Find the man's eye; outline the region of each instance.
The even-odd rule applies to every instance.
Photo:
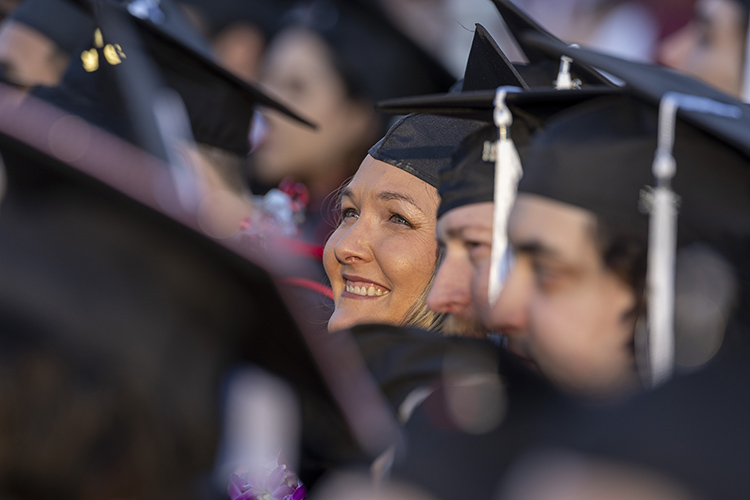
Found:
[[[535,279],[539,287],[544,288],[550,288],[557,284],[563,276],[563,273],[549,266],[539,263],[535,263],[533,267]]]

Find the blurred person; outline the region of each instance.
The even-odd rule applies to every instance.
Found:
[[[181,4],[186,8],[191,18],[211,42],[215,54],[219,62],[229,70],[246,81],[253,82],[259,79],[263,58],[269,43],[279,30],[285,13],[293,7],[295,2],[291,0],[276,1],[272,0],[252,0],[247,2],[192,0],[184,0]]]
[[[367,150],[388,129],[385,119],[374,111],[373,104],[380,99],[412,94],[447,91],[455,80],[438,62],[397,29],[376,4],[358,0],[353,2],[318,0],[298,12],[275,39],[269,48],[262,80],[267,89],[282,97],[320,126],[316,131],[301,128],[273,112],[265,113],[267,128],[255,145],[252,155],[255,189],[273,186],[288,177],[307,186],[309,202],[302,227],[302,238],[321,247],[333,228],[335,199],[328,196],[353,174]]]
[[[750,83],[747,46],[748,20],[750,13],[750,3],[743,0],[699,0],[695,5],[693,19],[684,27],[662,41],[658,51],[658,58],[661,63],[686,73],[746,102],[750,100]]]
[[[569,43],[575,43],[628,59],[647,62],[653,60],[659,33],[659,26],[647,3],[639,0],[569,0],[550,2],[546,0],[522,0],[516,3],[558,37]]]
[[[94,28],[94,23],[78,4],[69,0],[24,0],[11,14],[0,23],[0,65],[3,69],[3,79],[27,90],[37,85],[53,86],[59,84],[70,61],[76,59]]]

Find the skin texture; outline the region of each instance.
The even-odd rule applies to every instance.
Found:
[[[658,58],[662,63],[691,75],[732,95],[740,97],[744,64],[745,27],[746,15],[739,3],[733,0],[700,0],[696,3],[694,20],[683,28],[664,40],[658,50]]]
[[[264,112],[268,127],[267,134],[254,152],[257,176],[265,184],[276,184],[288,175],[306,184],[313,195],[323,197],[339,186],[343,179],[350,175],[369,147],[375,140],[377,122],[373,105],[348,98],[345,84],[334,68],[328,48],[323,40],[313,33],[297,29],[289,29],[281,34],[270,47],[262,81],[269,91],[300,114],[318,125],[317,131],[303,126],[272,110]]]
[[[54,86],[60,82],[66,67],[70,59],[66,54],[59,50],[53,41],[38,31],[12,19],[7,19],[0,26],[0,61],[6,68],[6,76],[13,81],[24,86],[30,87],[36,85]]]
[[[356,324],[372,322],[400,325],[410,307],[428,284],[436,265],[435,218],[438,202],[437,190],[418,178],[396,167],[372,158],[368,154],[343,194],[341,204],[342,221],[325,246],[323,262],[332,286],[335,303],[335,310],[329,322],[329,330],[333,331],[348,328]],[[345,290],[347,279],[353,284],[381,291],[384,295],[363,297]]]
[[[477,271],[490,256],[492,239],[492,223],[493,203],[486,202],[466,205],[453,209],[443,214],[437,222],[437,240],[443,254],[434,282],[427,299],[429,308],[436,312],[449,314],[446,326],[446,333],[480,338],[486,336],[487,332],[480,320],[478,311],[472,299],[472,282]]]
[[[595,217],[591,212],[569,205],[534,195],[519,195],[509,220],[509,239],[514,251],[514,264],[498,300],[491,312],[492,327],[509,336],[511,350],[533,361],[544,374],[565,390],[587,396],[613,396],[628,392],[638,385],[632,342],[635,320],[627,315],[635,305],[635,294],[628,286],[605,266],[594,239]]]

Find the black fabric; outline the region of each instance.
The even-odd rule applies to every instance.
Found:
[[[449,165],[452,152],[462,139],[483,125],[482,122],[421,114],[415,114],[404,117],[394,124],[385,136],[369,150],[369,154],[374,158],[397,167],[411,174],[437,188],[439,170]]]
[[[438,219],[449,210],[473,203],[490,202],[494,200],[495,161],[484,156],[484,144],[488,142],[493,145],[497,138],[497,128],[493,125],[488,125],[469,136],[462,142],[452,156],[452,162],[440,170],[438,191],[441,200],[438,210]]]
[[[260,29],[268,40],[272,38],[280,28],[284,14],[295,5],[295,0],[245,0],[240,2],[233,0],[184,0],[183,3],[197,9],[205,22],[210,35],[213,36],[236,23],[246,23]]]
[[[626,466],[636,466],[661,475],[681,485],[700,498],[719,500],[740,500],[750,497],[750,476],[746,475],[749,466],[750,432],[747,425],[747,416],[750,411],[750,395],[747,390],[750,373],[747,349],[732,354],[694,374],[678,378],[652,392],[641,394],[626,406],[612,409],[602,413],[582,415],[575,424],[560,440],[567,448],[583,453],[592,458],[605,460]]]
[[[72,56],[77,56],[76,51],[81,49],[94,29],[94,24],[90,16],[77,5],[68,0],[24,0],[13,12],[10,17],[36,30],[50,38],[60,49]]]
[[[476,23],[471,49],[467,61],[464,73],[462,91],[467,91],[493,89],[501,85],[514,86],[528,90],[528,85],[491,36],[482,25]]]
[[[405,446],[396,456],[391,477],[419,486],[440,500],[493,499],[497,482],[516,456],[556,435],[576,404],[556,390],[544,379],[524,366],[517,358],[486,340],[441,337],[423,331],[379,325],[362,325],[353,329],[353,335],[364,355],[369,368],[392,404],[397,408],[411,390],[428,387],[434,391],[416,408],[403,428]],[[478,376],[495,375],[482,371],[491,366],[498,370],[501,383],[495,396],[505,403],[506,412],[499,424],[476,434],[462,429],[454,420],[449,409],[446,371],[454,362],[472,365]],[[490,360],[486,364],[478,360]]]

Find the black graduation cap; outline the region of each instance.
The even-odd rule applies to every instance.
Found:
[[[158,392],[174,385],[158,385],[184,369],[177,391],[163,393],[165,404],[193,424],[205,415],[212,426],[218,422],[216,391],[221,376],[236,363],[252,363],[286,380],[300,398],[303,410],[301,478],[310,486],[326,468],[341,461],[354,461],[382,451],[377,443],[393,438],[386,413],[368,390],[367,380],[359,377],[354,353],[346,354],[346,364],[337,359],[347,344],[341,340],[331,347],[323,338],[309,345],[280,296],[273,279],[238,240],[216,240],[202,231],[196,206],[188,209],[177,202],[178,194],[169,170],[138,148],[31,96],[20,103],[18,92],[0,85],[0,145],[4,194],[0,201],[0,265],[4,277],[0,291],[0,321],[3,334],[31,332],[52,337],[88,352],[100,352],[101,345],[133,348],[143,374],[142,385]],[[175,430],[188,433],[187,440],[200,447],[182,450],[176,460],[197,458],[199,468],[212,465],[214,448],[208,440],[193,441],[188,432],[206,430],[199,425]],[[368,411],[368,419],[351,417],[358,411]]]
[[[51,89],[38,89],[37,94],[65,108],[75,112],[145,147],[154,154],[164,157],[164,153],[158,153],[159,146],[147,146],[158,135],[157,126],[151,124],[156,90],[165,85],[178,92],[185,106],[196,141],[244,155],[249,151],[248,134],[255,105],[269,106],[305,124],[309,123],[253,85],[245,82],[220,66],[213,59],[208,44],[193,30],[176,4],[165,0],[149,10],[134,1],[124,6],[103,0],[96,3],[93,10],[99,29],[91,34],[91,46],[80,56],[84,64],[71,64],[59,88]]]
[[[70,55],[77,55],[76,50],[81,50],[89,38],[94,29],[94,24],[92,19],[80,6],[69,0],[23,0],[9,17],[30,27],[49,37],[60,49]]]
[[[303,9],[298,11],[295,22],[317,33],[325,39],[333,52],[336,66],[351,87],[352,97],[374,101],[399,96],[448,91],[456,80],[435,57],[430,54],[397,27],[376,1],[369,0],[313,0]]]
[[[246,22],[261,29],[268,40],[279,30],[284,15],[298,3],[294,0],[247,0],[240,2],[229,0],[214,1],[210,0],[184,0],[184,4],[197,8],[199,12],[206,20],[208,32],[212,36],[237,22]]]
[[[446,168],[450,163],[451,154],[462,139],[484,124],[479,121],[458,119],[426,114],[410,114],[397,121],[382,139],[369,150],[369,156],[397,167],[421,179],[434,187],[438,188],[438,172]]]

